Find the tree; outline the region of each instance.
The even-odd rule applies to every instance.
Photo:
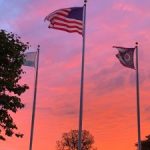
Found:
[[[150,135],[148,135],[147,137],[146,135],[146,140],[141,141],[141,144],[142,150],[150,150]],[[138,146],[138,144],[135,145]]]
[[[9,33],[4,30],[0,30],[0,140],[5,140],[5,136],[9,136],[10,137],[14,135],[17,137],[21,137],[24,135],[16,131],[18,128],[15,123],[11,115],[13,111],[14,114],[15,113],[19,110],[17,109],[22,109],[25,105],[21,102],[20,95],[25,92],[28,87],[26,84],[22,85],[18,84],[19,80],[20,82],[21,76],[24,72],[21,68],[22,64],[23,66],[24,54],[25,50],[29,48],[29,43],[24,44],[24,43],[20,41],[20,37],[12,33]]]
[[[71,130],[71,131],[67,133],[63,133],[62,136],[61,140],[59,140],[56,142],[57,146],[57,150],[78,150],[78,130]],[[94,137],[91,135],[89,131],[85,130],[84,131],[83,129],[82,134],[81,149],[84,150],[96,150],[96,148],[93,148],[94,141]]]

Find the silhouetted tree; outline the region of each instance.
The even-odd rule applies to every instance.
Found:
[[[142,140],[141,143],[142,150],[150,150],[150,135],[148,135],[147,137],[146,135],[146,140]],[[138,144],[135,145],[138,146]]]
[[[17,128],[17,127],[11,115],[13,111],[14,114],[15,113],[19,110],[17,109],[22,109],[25,105],[21,102],[20,95],[25,92],[28,88],[27,84],[21,85],[17,82],[21,79],[21,74],[24,73],[21,67],[23,63],[24,55],[24,51],[29,48],[28,43],[25,44],[20,41],[20,37],[17,36],[12,33],[9,33],[3,30],[0,30],[0,140],[5,140],[5,136],[9,136],[16,135],[16,137],[21,137],[24,135],[16,132]]]
[[[78,150],[78,130],[71,130],[71,131],[67,133],[63,133],[61,139],[62,140],[59,140],[56,142],[57,146],[57,150]],[[81,149],[84,150],[96,150],[96,148],[93,148],[94,141],[94,137],[91,135],[89,131],[85,130],[82,131],[82,136]]]

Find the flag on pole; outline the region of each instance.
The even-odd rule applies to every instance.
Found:
[[[113,48],[117,48],[119,53],[117,54],[116,55],[117,58],[119,59],[120,63],[126,67],[130,68],[135,69],[134,62],[134,52],[135,48],[129,48],[121,47],[113,46]]]
[[[27,52],[28,53],[25,53],[24,62],[23,66],[24,64],[24,66],[35,67],[36,61],[37,52]]]
[[[51,28],[61,30],[72,33],[72,32],[76,32],[82,35],[83,27],[83,7],[74,7],[70,8],[66,8],[57,10],[51,13],[47,16],[45,17],[44,21],[46,21],[46,20],[50,22],[49,26],[47,27]]]

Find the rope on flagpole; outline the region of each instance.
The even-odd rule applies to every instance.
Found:
[[[86,4],[87,0],[84,0],[85,4],[84,2],[83,13],[83,39],[82,52],[82,56],[81,71],[81,76],[80,91],[80,101],[79,116],[79,130],[78,145],[78,150],[81,150],[82,148],[82,128],[83,112],[83,100],[84,84],[84,61],[85,57],[84,59],[85,55],[84,57],[85,53],[85,32],[86,16]]]
[[[141,150],[142,146],[141,148],[141,134],[140,119],[140,98],[139,94],[140,96],[139,91],[139,76],[138,61],[138,42],[135,43],[136,45],[135,49],[136,47],[136,86],[137,100],[137,118],[138,132],[138,150]]]
[[[36,64],[36,69],[35,74],[34,89],[34,96],[33,100],[32,113],[31,125],[30,136],[29,150],[32,150],[33,144],[34,129],[35,118],[36,104],[37,90],[38,75],[39,60],[40,45],[39,44],[37,49]]]

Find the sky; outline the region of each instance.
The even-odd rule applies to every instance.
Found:
[[[136,150],[135,144],[137,140],[136,89],[136,74],[135,70],[127,68],[121,65],[115,56],[118,50],[112,48],[112,45],[128,47],[135,47],[135,42],[139,42],[139,58],[140,98],[141,120],[141,138],[144,139],[146,135],[150,134],[150,96],[149,92],[150,86],[150,65],[149,61],[150,55],[149,47],[150,43],[150,0],[88,0],[87,7],[86,33],[85,52],[85,64],[83,112],[83,129],[89,130],[94,137],[95,141],[94,146],[101,150]],[[72,129],[78,129],[80,86],[81,64],[82,40],[82,36],[76,33],[69,33],[48,28],[48,22],[44,22],[44,18],[50,13],[58,9],[79,6],[83,6],[83,1],[79,0],[54,0],[0,0],[0,29],[5,29],[6,31],[18,34],[23,42],[30,42],[31,47],[29,51],[36,51],[38,43],[40,46],[39,74],[38,80],[37,99],[33,145],[33,150],[42,150],[40,149],[52,150],[56,150],[56,141],[61,138],[62,133],[68,132]],[[5,142],[0,141],[1,150],[25,150],[29,149],[30,126],[31,122],[32,109],[34,86],[34,78],[35,72],[34,68],[24,66],[23,68],[26,74],[22,76],[21,83],[27,83],[31,88],[21,96],[22,100],[26,107],[13,115],[20,132],[24,133],[24,138],[20,139],[15,137],[9,138]]]

